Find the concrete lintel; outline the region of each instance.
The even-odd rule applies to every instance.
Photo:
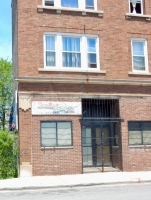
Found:
[[[20,92],[22,91],[18,92],[19,97],[20,96],[24,95],[24,96],[28,95],[27,96],[31,95],[29,96],[33,97],[38,97],[55,98],[74,98],[78,99],[85,98],[95,98],[102,99],[100,98],[111,99],[128,98],[149,98],[150,100],[151,96],[151,95],[147,94],[140,94],[136,93],[138,94],[122,93],[99,93],[101,94],[95,93],[54,93],[38,92]]]

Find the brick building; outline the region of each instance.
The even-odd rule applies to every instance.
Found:
[[[14,91],[18,90],[18,103],[20,154],[20,176],[39,175],[50,175],[83,173],[84,170],[97,168],[105,171],[108,169],[118,169],[122,171],[130,171],[151,170],[151,21],[151,0],[120,0],[113,1],[109,0],[36,0],[32,1],[28,0],[12,0],[13,46],[13,63]]]

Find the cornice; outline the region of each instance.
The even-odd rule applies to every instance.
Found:
[[[126,80],[120,79],[116,80],[108,79],[88,78],[52,78],[28,77],[18,77],[14,79],[19,83],[50,83],[73,84],[91,84],[108,85],[123,85],[140,86],[151,86],[151,81],[133,80]]]

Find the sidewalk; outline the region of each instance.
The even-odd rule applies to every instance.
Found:
[[[15,190],[30,189],[55,188],[70,187],[85,186],[102,185],[109,184],[130,183],[134,183],[151,182],[151,171],[147,171],[149,172],[112,172],[98,173],[84,174],[72,175],[52,176],[41,176],[18,178],[4,180],[0,180],[0,190]]]

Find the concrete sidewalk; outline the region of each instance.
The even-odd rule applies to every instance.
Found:
[[[0,180],[0,190],[17,190],[28,189],[55,188],[70,187],[85,186],[102,185],[109,184],[130,183],[132,183],[151,182],[151,171],[147,171],[149,172],[112,172],[98,173],[84,174],[72,175],[52,176],[41,176],[18,178],[4,180]]]

